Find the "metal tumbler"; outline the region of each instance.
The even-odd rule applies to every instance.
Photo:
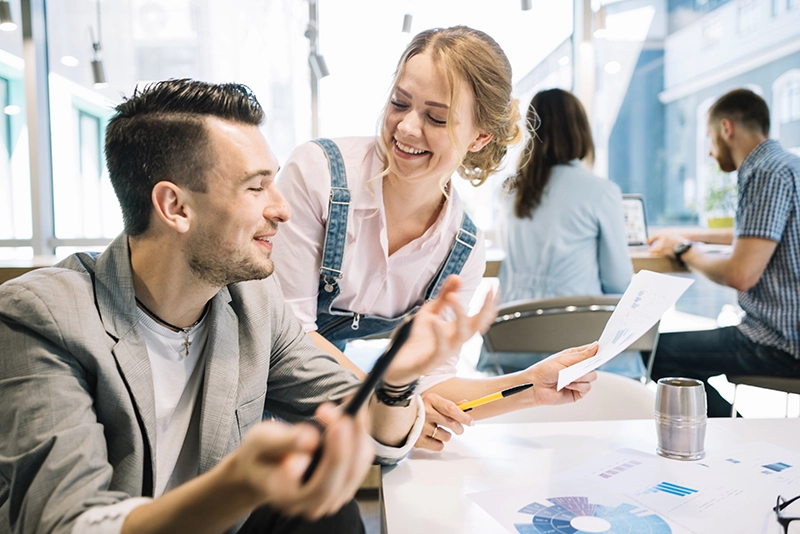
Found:
[[[668,458],[684,460],[697,460],[705,457],[704,444],[707,422],[707,403],[703,381],[686,378],[661,378],[657,384],[655,411],[655,419],[658,439],[657,454]]]

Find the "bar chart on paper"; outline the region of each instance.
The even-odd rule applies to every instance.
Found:
[[[674,534],[723,532],[733,534],[764,532],[764,522],[774,521],[773,507],[777,495],[797,495],[800,490],[800,453],[762,442],[747,442],[715,451],[700,462],[678,462],[633,449],[619,449],[529,486],[474,493],[468,496],[511,532],[516,534],[609,533]]]
[[[792,467],[792,466],[782,462],[781,462],[761,466],[765,468],[769,471],[764,471],[765,474],[772,474],[769,472],[778,473],[788,468]]]
[[[682,497],[688,496],[694,493],[697,493],[698,490],[690,488],[667,482],[662,482],[644,491],[643,494],[644,494],[661,492]]]

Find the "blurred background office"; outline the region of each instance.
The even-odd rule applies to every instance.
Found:
[[[774,115],[771,135],[792,151],[800,151],[800,0],[502,0],[489,4],[480,0],[405,0],[394,2],[359,0],[5,0],[0,2],[0,174],[0,260],[24,259],[104,246],[121,230],[121,217],[105,173],[102,139],[111,108],[138,85],[163,78],[192,77],[216,82],[233,80],[251,85],[267,112],[266,134],[281,161],[300,142],[316,136],[369,135],[376,131],[375,119],[382,106],[395,59],[412,34],[429,27],[466,24],[488,32],[502,45],[513,65],[515,95],[525,107],[536,92],[553,87],[571,90],[585,105],[595,142],[594,173],[617,183],[623,192],[644,194],[650,226],[723,224],[735,207],[735,175],[722,174],[708,154],[704,115],[711,102],[730,88],[747,86],[764,97]],[[490,193],[515,167],[517,154],[509,155],[508,171],[478,189],[456,180],[471,216],[491,237],[497,208]],[[700,278],[677,308],[713,318],[736,296]]]

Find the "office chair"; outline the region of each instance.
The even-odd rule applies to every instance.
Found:
[[[739,386],[744,385],[780,391],[786,393],[786,409],[785,416],[788,416],[788,412],[789,394],[800,394],[800,378],[764,376],[756,375],[733,375],[726,376],[727,380],[735,386],[731,417],[736,417],[736,398]]]
[[[601,295],[597,296],[575,296],[522,300],[507,303],[499,308],[497,318],[483,337],[484,344],[499,374],[504,374],[496,356],[497,352],[523,352],[554,353],[570,347],[583,345],[598,340],[607,322],[619,301],[620,295]],[[650,351],[646,377],[649,381],[658,340],[658,322],[646,334],[636,341],[626,351]]]
[[[597,371],[597,380],[592,383],[592,390],[582,399],[570,404],[555,406],[541,406],[507,413],[481,421],[489,424],[502,423],[615,420],[634,419],[652,419],[654,415],[655,393],[643,384],[633,379],[607,372]]]

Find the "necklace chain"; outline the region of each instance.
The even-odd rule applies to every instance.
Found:
[[[136,297],[134,298],[138,306],[149,316],[158,323],[177,333],[183,333],[185,338],[182,344],[183,351],[182,358],[188,357],[189,353],[189,348],[193,342],[189,338],[189,336],[194,329],[204,318],[208,309],[208,302],[206,305],[199,319],[191,325],[187,327],[179,327],[164,320],[157,315]]]

